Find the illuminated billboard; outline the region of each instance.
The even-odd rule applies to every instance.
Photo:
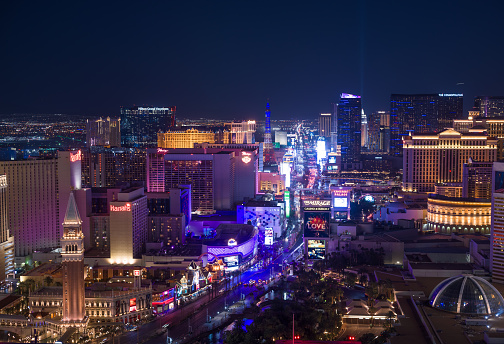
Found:
[[[346,197],[335,197],[333,200],[333,207],[336,208],[347,208],[348,206],[348,198]]]
[[[266,228],[265,231],[265,245],[269,246],[272,245],[273,245],[273,229],[271,228]]]
[[[328,237],[330,217],[330,213],[326,212],[304,212],[304,237]]]
[[[331,200],[327,199],[323,199],[325,200],[303,200],[303,207],[330,207],[331,203]]]
[[[325,259],[325,240],[307,240],[307,249],[308,259]]]
[[[235,255],[237,256],[228,256],[223,258],[223,261],[226,266],[226,270],[235,270],[239,268],[239,256]]]
[[[285,213],[287,218],[291,217],[290,216],[290,191],[286,190],[284,193],[285,209]]]
[[[132,298],[131,300],[130,298],[130,303],[129,312],[135,312],[137,310],[136,305],[136,298]]]

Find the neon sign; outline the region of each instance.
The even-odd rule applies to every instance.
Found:
[[[303,203],[304,206],[321,207],[330,207],[331,203],[331,200],[304,200]]]
[[[81,161],[82,159],[82,157],[81,150],[79,150],[75,153],[70,153],[70,161],[72,162]]]
[[[134,271],[134,276],[140,276],[140,270],[134,270],[133,273]]]
[[[168,150],[167,149],[159,148],[157,149],[157,153],[159,153],[163,154],[168,153]]]
[[[127,212],[131,211],[131,207],[130,203],[127,203],[127,204],[120,206],[118,206],[110,205],[110,211],[115,212],[120,212],[127,211]]]
[[[333,195],[336,196],[348,196],[348,195],[350,191],[351,190],[333,190]]]
[[[246,152],[241,152],[242,156],[242,161],[247,164],[252,160],[250,156],[253,154]]]

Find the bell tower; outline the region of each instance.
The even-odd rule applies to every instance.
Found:
[[[85,316],[85,294],[84,271],[84,237],[81,226],[81,221],[73,193],[70,193],[68,204],[63,224],[64,233],[61,240],[62,252],[63,278],[63,316],[62,320],[65,322],[80,322],[84,320]]]

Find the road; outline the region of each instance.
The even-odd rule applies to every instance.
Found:
[[[254,293],[254,299],[259,291],[255,286],[246,286],[250,281],[267,280],[282,272],[284,267],[283,261],[291,261],[291,252],[296,251],[302,243],[302,240],[298,240],[293,248],[287,253],[283,253],[273,260],[267,269],[259,270],[249,270],[244,272],[241,277],[243,284],[239,284],[239,279],[233,280],[235,288],[226,292],[211,300],[208,293],[192,303],[173,312],[166,315],[160,316],[154,321],[138,327],[138,331],[125,333],[115,338],[115,342],[125,344],[141,343],[150,344],[165,343],[168,336],[172,338],[175,342],[181,342],[191,331],[194,334],[200,333],[207,330],[207,315],[213,319],[229,307],[242,299],[247,297],[250,293]],[[168,322],[168,331],[161,336],[154,336],[155,332],[161,329]],[[214,323],[214,327],[218,324]]]

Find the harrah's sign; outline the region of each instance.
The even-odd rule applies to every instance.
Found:
[[[303,202],[303,206],[306,207],[330,207],[331,205],[331,200],[304,200]]]
[[[78,150],[78,151],[74,153],[70,153],[70,161],[72,162],[81,161],[82,159],[82,155],[81,150]]]
[[[121,206],[118,206],[110,205],[110,211],[112,212],[116,212],[131,211],[131,204],[129,203],[126,204]]]

